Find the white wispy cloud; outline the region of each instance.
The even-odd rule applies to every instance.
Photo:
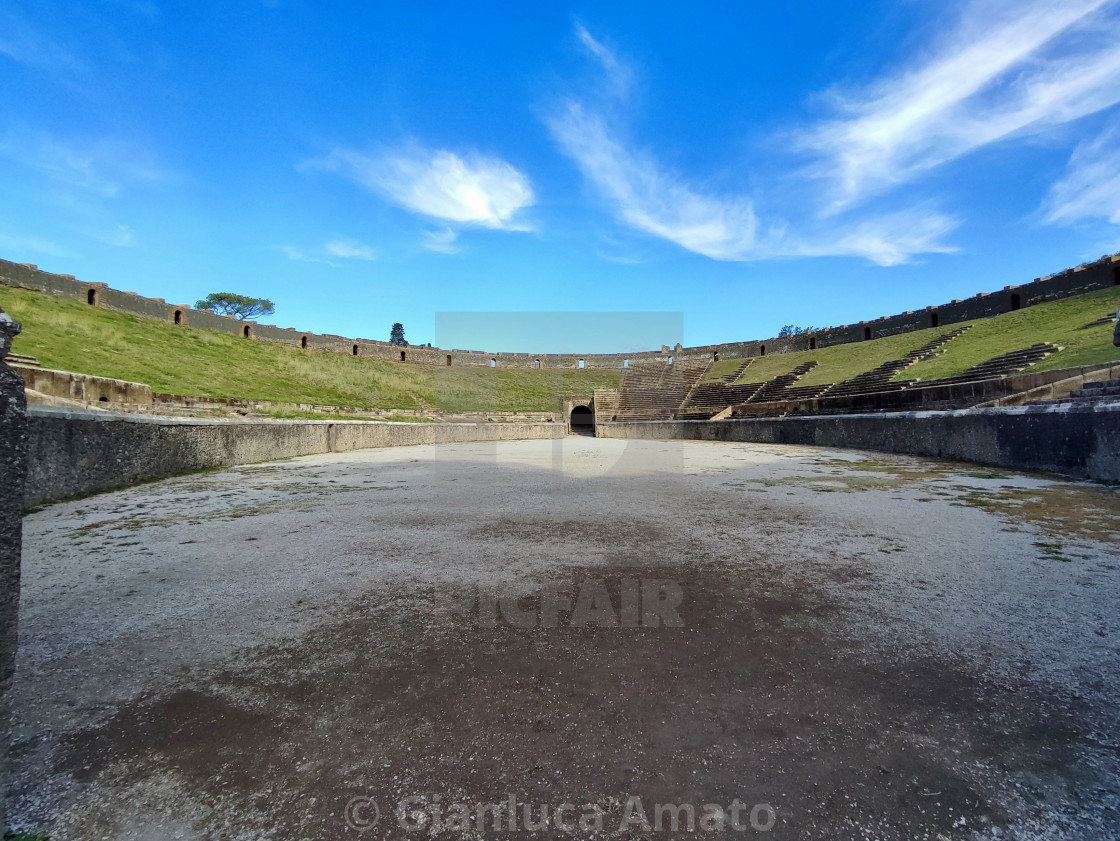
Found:
[[[69,250],[53,242],[33,235],[15,234],[0,232],[0,245],[8,259],[18,259],[18,256],[28,254],[39,254],[59,257],[72,255]]]
[[[300,262],[315,263],[327,265],[338,268],[337,264],[325,258],[316,256],[301,249],[295,246],[287,245],[274,246],[279,251],[286,255],[289,260]]]
[[[118,247],[133,247],[136,243],[136,232],[132,227],[121,223],[111,223],[113,224],[88,226],[84,229],[84,233],[90,238],[107,245]]]
[[[906,182],[938,166],[981,147],[1012,136],[1033,133],[1086,116],[1120,102],[1120,26],[1114,0],[1029,0],[1013,4],[973,0],[935,50],[896,72],[858,90],[833,90],[828,98],[838,114],[802,133],[802,146],[819,155],[815,174],[834,183],[833,211]]]
[[[445,150],[427,150],[415,145],[404,149],[380,155],[367,155],[350,149],[336,149],[325,157],[309,163],[305,166],[339,173],[413,212],[448,222],[507,230],[530,230],[518,217],[520,211],[534,203],[535,197],[528,178],[508,163],[498,158],[476,154],[459,154]]]
[[[372,261],[376,259],[376,252],[369,246],[349,240],[334,240],[324,245],[324,250],[328,255],[345,259],[355,259],[367,261]]]
[[[775,257],[853,256],[862,257],[883,266],[899,265],[910,262],[914,255],[934,253],[954,253],[958,249],[945,243],[945,237],[958,227],[960,221],[927,207],[919,207],[907,211],[877,215],[856,222],[822,228],[803,238],[782,233],[762,243],[759,250],[760,255]]]
[[[372,261],[377,259],[376,251],[371,247],[352,240],[337,239],[329,241],[322,246],[310,250],[292,245],[279,245],[274,247],[293,261],[322,264],[337,268],[341,266],[336,260],[353,260]]]
[[[574,160],[582,172],[614,204],[623,220],[631,226],[671,241],[689,250],[717,259],[739,259],[750,252],[754,244],[757,221],[750,202],[742,198],[723,199],[700,194],[680,177],[663,167],[650,154],[628,148],[612,132],[603,116],[591,111],[579,102],[569,101],[564,109],[549,119],[548,126],[563,151]]]
[[[1120,224],[1120,132],[1114,127],[1091,141],[1080,144],[1074,149],[1063,177],[1053,185],[1043,207],[1046,222],[1067,224],[1097,218],[1103,218],[1114,224]]]
[[[16,130],[6,133],[0,140],[0,155],[37,171],[57,185],[111,198],[131,186],[150,186],[173,180],[175,175],[163,167],[152,152],[142,144],[110,137],[91,139],[64,140],[48,133]]]
[[[615,56],[613,52],[598,40],[593,37],[583,25],[577,23],[575,27],[575,35],[582,45],[600,64],[610,88],[610,93],[615,96],[624,96],[628,91],[632,78],[632,71],[630,67]]]
[[[625,97],[619,94],[624,86],[611,83],[609,96],[566,99],[544,119],[559,147],[612,206],[620,220],[633,229],[670,241],[685,249],[718,260],[741,261],[776,258],[839,255],[863,257],[885,266],[905,262],[916,254],[952,251],[942,240],[959,222],[930,208],[915,209],[902,214],[881,215],[852,222],[820,222],[807,212],[796,227],[781,219],[761,220],[751,196],[702,188],[658,160],[654,154],[626,142],[622,128]],[[609,75],[629,79],[627,68],[582,26],[576,26],[575,35]]]
[[[428,250],[439,253],[450,255],[457,254],[461,250],[457,244],[458,233],[448,227],[437,231],[424,231],[423,247]]]
[[[11,11],[0,9],[0,55],[23,64],[54,72],[70,73],[84,70],[83,64],[61,44],[42,31],[32,26]]]

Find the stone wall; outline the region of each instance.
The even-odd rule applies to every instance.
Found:
[[[377,447],[563,437],[564,423],[408,423],[355,421],[219,420],[132,415],[34,406],[28,411],[28,470],[23,503],[28,506],[207,468],[223,467],[287,457]]]
[[[0,309],[0,483],[0,618],[0,837],[4,837],[7,828],[4,796],[8,780],[8,750],[10,735],[10,697],[16,652],[22,529],[22,500],[26,467],[27,423],[23,381],[4,362],[13,338],[20,330],[19,324]]]
[[[150,405],[154,402],[151,387],[144,384],[84,374],[42,368],[35,366],[12,365],[12,370],[22,378],[27,388],[48,396],[93,403],[104,403]]]
[[[1120,284],[1120,255],[1027,283],[919,310],[790,337],[764,339],[684,348],[663,346],[661,350],[627,354],[564,354],[499,353],[418,346],[401,347],[374,340],[313,333],[234,319],[139,295],[115,290],[101,283],[83,283],[71,275],[47,273],[32,265],[0,260],[0,285],[36,290],[175,324],[218,330],[252,339],[262,339],[310,349],[319,349],[398,362],[442,366],[544,368],[594,368],[622,369],[627,362],[632,365],[665,363],[671,355],[678,360],[743,358],[832,346],[972,320]]]
[[[1021,470],[1041,470],[1097,480],[1120,481],[1120,406],[1077,406],[1060,405],[966,410],[962,411],[705,421],[599,422],[595,428],[598,437],[748,442],[833,447],[948,458]]]

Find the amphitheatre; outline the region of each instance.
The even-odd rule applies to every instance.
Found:
[[[0,264],[0,461],[3,465],[4,713],[11,721],[6,811],[13,832],[53,839],[661,838],[1094,839],[1120,834],[1120,341],[1120,255],[968,298],[799,335],[633,353],[563,355],[397,345],[238,320],[3,260]]]

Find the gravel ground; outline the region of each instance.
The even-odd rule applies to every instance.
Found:
[[[572,438],[562,440],[414,447],[308,457],[172,479],[45,508],[27,516],[10,809],[15,827],[62,839],[659,838],[1120,839],[1120,488],[927,460],[798,447]]]

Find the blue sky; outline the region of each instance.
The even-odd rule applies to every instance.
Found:
[[[413,343],[436,341],[436,312],[681,312],[686,345],[769,337],[784,324],[827,326],[908,310],[1024,282],[1120,248],[1120,3],[1100,0],[895,2],[610,3],[315,3],[292,0],[202,0],[188,4],[108,0],[98,3],[8,0],[0,7],[0,256],[186,304],[221,289],[272,298],[278,325],[383,340],[399,320]],[[507,339],[482,332],[469,343],[482,349],[541,351],[523,331]],[[620,348],[607,337],[586,352],[656,346],[679,337],[628,337]]]

